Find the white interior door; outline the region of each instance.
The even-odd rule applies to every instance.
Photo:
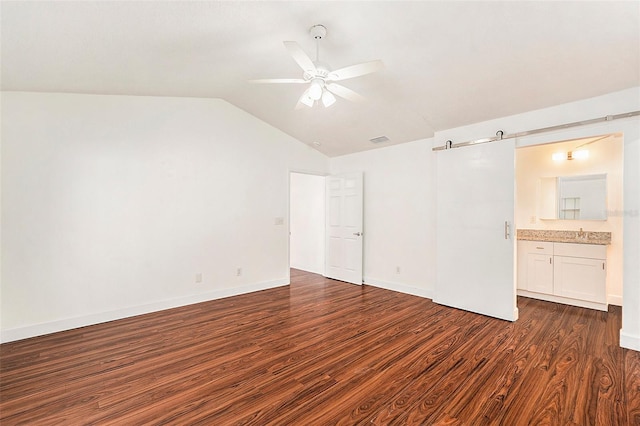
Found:
[[[506,320],[517,320],[517,313],[514,274],[514,175],[515,143],[513,139],[441,151],[437,155],[437,278],[434,302]]]
[[[363,218],[363,173],[348,173],[326,177],[326,209],[325,276],[331,278],[355,284],[362,285]]]

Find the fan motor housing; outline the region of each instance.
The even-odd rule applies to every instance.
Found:
[[[318,24],[313,26],[312,26],[309,31],[313,38],[318,40],[322,39],[326,37],[327,31],[326,27],[322,25]]]
[[[316,65],[316,69],[314,73],[306,72],[304,72],[304,74],[303,78],[306,80],[311,80],[315,78],[327,79],[329,72],[330,72],[329,67],[322,63],[316,62],[314,62],[314,65]]]

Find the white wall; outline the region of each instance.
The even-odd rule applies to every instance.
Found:
[[[286,283],[288,226],[274,226],[274,217],[286,217],[289,169],[326,173],[327,158],[221,100],[24,93],[2,93],[2,337],[4,341]],[[435,179],[435,155],[430,146],[491,136],[500,129],[510,133],[640,109],[640,87],[582,101],[436,133],[434,138],[331,159],[331,173],[363,171],[365,179],[365,282],[431,298],[435,283],[435,203],[437,189]],[[516,144],[523,146],[621,131],[624,139],[624,261],[622,346],[640,350],[640,121],[634,118],[522,138]],[[203,284],[193,283],[196,272],[203,272]],[[243,267],[244,275],[236,278],[236,267]]]
[[[2,112],[1,91],[0,94],[0,225],[1,225],[2,221],[2,198],[2,159],[2,132]],[[3,265],[2,256],[2,225],[0,228],[0,343],[2,343],[2,335],[1,331],[3,330],[2,321],[2,314],[1,310],[2,304],[2,263]]]
[[[319,274],[324,274],[325,249],[324,245],[325,239],[325,178],[321,176],[298,173],[291,173],[290,180],[290,248],[290,267]]]
[[[326,174],[329,160],[323,155],[222,100],[2,92],[2,341],[7,341],[132,315],[288,283],[288,224],[276,225],[276,218],[287,218],[289,169],[299,169]],[[196,273],[202,273],[203,283],[195,283]]]
[[[624,141],[624,201],[623,222],[624,226],[623,245],[623,322],[620,337],[621,346],[633,349],[640,350],[640,154],[640,119],[636,117],[626,119],[606,122],[518,138],[515,145],[520,147],[554,142],[611,133],[622,133]],[[593,98],[475,124],[437,132],[433,140],[435,146],[443,146],[448,139],[456,143],[492,136],[499,130],[503,130],[505,134],[575,122],[640,110],[640,87],[638,87]]]
[[[435,282],[435,198],[435,154],[431,151],[432,140],[427,139],[339,157],[331,158],[331,172],[335,174],[362,170],[364,178],[364,281],[368,284],[431,298],[433,294]]]
[[[516,200],[515,219],[517,228],[578,231],[582,227],[585,231],[612,232],[612,242],[607,248],[607,299],[610,304],[622,305],[623,266],[623,139],[618,133],[583,147],[589,150],[589,159],[554,162],[551,157],[553,153],[571,151],[585,140],[579,140],[519,148],[516,153]],[[583,220],[541,220],[538,216],[538,195],[540,178],[545,177],[571,176],[597,174],[607,174],[607,201],[608,219],[603,221]]]

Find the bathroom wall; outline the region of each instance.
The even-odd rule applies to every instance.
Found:
[[[609,304],[622,305],[623,237],[623,139],[621,134],[614,134],[580,148],[589,150],[589,158],[581,160],[576,159],[560,161],[552,160],[552,153],[571,151],[586,142],[584,139],[519,148],[516,152],[516,200],[515,219],[517,228],[552,230],[578,230],[606,232],[612,232],[612,242],[607,251],[608,268],[607,275],[607,295]],[[604,221],[590,220],[553,220],[540,218],[539,199],[542,195],[540,191],[540,178],[549,177],[601,174],[607,174],[607,203],[608,219]]]

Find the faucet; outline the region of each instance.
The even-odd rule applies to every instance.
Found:
[[[584,238],[586,237],[586,233],[584,232],[582,226],[579,231],[576,234],[577,238]]]

